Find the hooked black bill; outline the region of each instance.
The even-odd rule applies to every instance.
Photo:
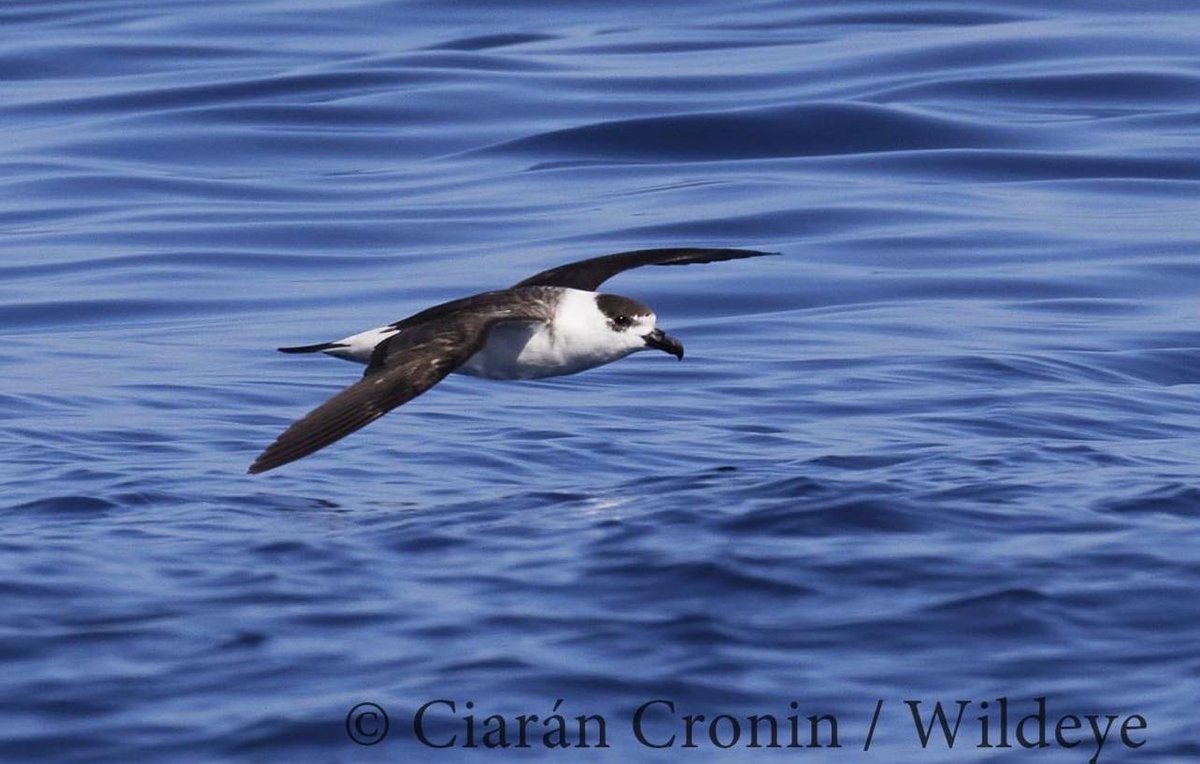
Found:
[[[684,354],[684,348],[681,342],[673,336],[667,334],[660,329],[656,328],[651,332],[643,336],[646,346],[652,348],[664,351],[675,356],[682,361]]]

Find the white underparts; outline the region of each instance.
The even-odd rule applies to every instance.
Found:
[[[609,363],[646,347],[637,326],[624,331],[616,331],[596,305],[595,293],[564,288],[553,322],[526,322],[500,325],[493,329],[483,350],[476,353],[459,369],[458,373],[497,379],[529,379],[572,374]],[[654,329],[654,316],[645,317],[648,327],[642,329],[642,335]]]
[[[595,293],[572,289],[564,289],[552,322],[516,322],[499,324],[490,331],[485,347],[470,357],[456,373],[498,379],[528,379],[571,374],[609,363],[646,347],[643,337],[655,328],[654,315],[638,317],[635,324],[620,330],[615,329],[597,305]],[[370,329],[337,341],[339,346],[322,351],[330,356],[368,364],[377,344],[399,331],[393,327],[385,326]]]

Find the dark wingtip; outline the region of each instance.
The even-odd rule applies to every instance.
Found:
[[[654,264],[660,266],[683,265],[698,263],[707,263],[763,256],[781,256],[782,252],[729,248],[699,248],[690,251],[707,254],[707,257],[701,257],[694,259],[670,260]]]
[[[275,469],[299,458],[305,454],[301,453],[292,453],[279,449],[278,440],[269,447],[263,451],[247,469],[247,474],[258,474]]]

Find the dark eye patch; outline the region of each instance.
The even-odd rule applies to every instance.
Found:
[[[629,298],[608,294],[597,294],[596,299],[596,304],[603,314],[607,317],[609,325],[616,331],[622,331],[632,326],[638,317],[648,316],[652,313],[647,307]]]

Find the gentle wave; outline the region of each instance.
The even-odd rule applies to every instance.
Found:
[[[1048,697],[1058,713],[1145,713],[1152,725],[1139,761],[1195,759],[1186,676],[1194,656],[1200,357],[1196,27],[1190,4],[1160,0],[1136,9],[961,2],[720,5],[364,2],[349,6],[255,0],[230,8],[133,1],[10,3],[0,9],[0,74],[6,82],[0,248],[0,457],[7,533],[0,540],[6,669],[0,757],[17,761],[351,759],[345,712],[368,699],[394,714],[387,756],[420,756],[405,719],[423,701],[447,696],[505,713],[547,713],[555,700],[620,724],[646,699],[669,696],[693,714],[788,712],[789,700],[856,726],[875,700]],[[243,475],[253,455],[298,416],[360,376],[359,366],[272,350],[347,335],[468,292],[505,286],[552,265],[620,249],[679,245],[743,246],[785,253],[779,258],[626,273],[604,287],[646,302],[688,348],[684,363],[646,353],[577,377],[516,384],[456,377],[336,446],[268,476]],[[888,761],[930,761],[901,719],[884,716],[880,744]],[[644,751],[625,739],[598,758],[639,761]],[[430,727],[441,736],[463,731],[444,718]]]

